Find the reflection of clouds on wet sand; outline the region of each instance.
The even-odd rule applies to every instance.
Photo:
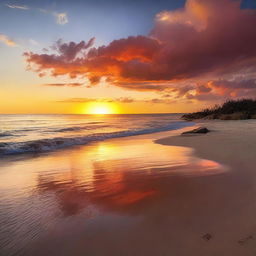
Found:
[[[135,255],[127,243],[131,238],[136,246],[146,248],[147,242],[140,244],[142,237],[158,240],[159,248],[169,243],[166,239],[173,234],[172,230],[177,224],[180,234],[186,230],[186,217],[193,216],[197,218],[202,218],[202,207],[210,201],[217,202],[216,198],[221,194],[221,190],[211,189],[214,185],[213,178],[224,177],[225,168],[213,161],[199,159],[193,156],[191,149],[182,147],[163,146],[146,139],[134,139],[130,140],[108,141],[73,149],[65,150],[32,158],[26,158],[3,165],[0,175],[2,201],[4,205],[1,209],[4,214],[0,216],[2,221],[1,228],[6,231],[5,236],[6,243],[5,252],[26,251],[27,255],[69,255],[68,250],[74,255],[74,251],[88,255],[105,255],[101,248],[109,247],[109,252],[114,251],[118,241],[118,251],[115,255],[119,255],[123,248],[130,248],[130,255]],[[166,233],[166,238],[160,237],[158,233]],[[213,202],[207,211],[215,207]],[[110,235],[108,230],[113,230]]]
[[[186,183],[186,177],[204,176],[223,173],[226,169],[217,163],[212,161],[199,159],[192,156],[190,149],[179,147],[168,147],[152,143],[151,141],[142,141],[138,140],[137,144],[127,141],[119,145],[108,142],[101,143],[90,148],[86,148],[69,156],[57,155],[55,161],[62,162],[62,158],[70,158],[69,167],[65,172],[46,173],[42,172],[38,173],[38,182],[37,189],[39,193],[44,193],[48,190],[54,192],[60,208],[64,215],[73,215],[85,210],[92,205],[96,205],[102,212],[107,211],[125,214],[139,214],[139,210],[141,206],[146,207],[150,206],[156,198],[168,196],[171,190],[173,195],[177,186],[177,180]]]

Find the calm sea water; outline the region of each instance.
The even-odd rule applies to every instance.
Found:
[[[147,114],[145,115],[0,115],[0,155],[13,154],[28,152],[37,152],[48,151],[74,145],[82,145],[94,141],[100,141],[109,138],[113,138],[144,134],[177,129],[192,125],[194,124],[190,122],[185,122],[180,120],[180,114]]]

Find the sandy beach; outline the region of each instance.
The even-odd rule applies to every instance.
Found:
[[[202,123],[212,131],[208,134],[179,136],[181,132],[192,128],[167,132],[109,140],[69,149],[35,155],[8,157],[1,162],[1,210],[0,215],[2,231],[1,236],[2,255],[88,255],[92,256],[105,255],[134,255],[185,255],[255,255],[256,225],[255,221],[256,205],[254,198],[256,191],[255,161],[256,139],[254,135],[256,131],[255,121],[211,121]]]
[[[187,135],[165,138],[155,141],[164,145],[169,145],[193,148],[195,156],[213,160],[228,167],[229,171],[225,175],[221,175],[216,177],[211,177],[208,181],[204,179],[204,185],[198,183],[197,192],[201,191],[197,197],[197,204],[196,208],[197,214],[193,213],[189,214],[189,223],[187,227],[190,229],[197,222],[197,228],[202,227],[213,237],[205,245],[200,245],[199,241],[195,242],[191,247],[187,247],[183,255],[255,255],[256,224],[254,218],[256,211],[256,205],[254,200],[256,175],[255,177],[255,166],[256,138],[255,136],[256,128],[254,120],[245,120],[243,121],[211,121],[201,123],[209,128],[211,132],[205,135]],[[191,236],[195,236],[196,230]],[[200,215],[200,220],[197,219]]]

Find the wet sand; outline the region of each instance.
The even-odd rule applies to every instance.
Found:
[[[256,121],[222,122],[207,122],[207,127],[215,131],[205,135],[193,136],[178,136],[180,131],[169,132],[111,140],[70,149],[30,156],[9,157],[1,161],[0,178],[0,241],[1,255],[87,255],[91,256],[106,255],[112,256],[171,255],[256,255],[256,199],[256,177],[254,172],[256,141]],[[152,140],[157,140],[155,144]]]

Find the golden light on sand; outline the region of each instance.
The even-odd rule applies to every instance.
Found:
[[[114,105],[116,104],[104,102],[94,102],[87,104],[87,105],[83,112],[86,114],[97,114],[101,115],[110,114],[116,114],[118,113],[118,109],[117,106]]]

